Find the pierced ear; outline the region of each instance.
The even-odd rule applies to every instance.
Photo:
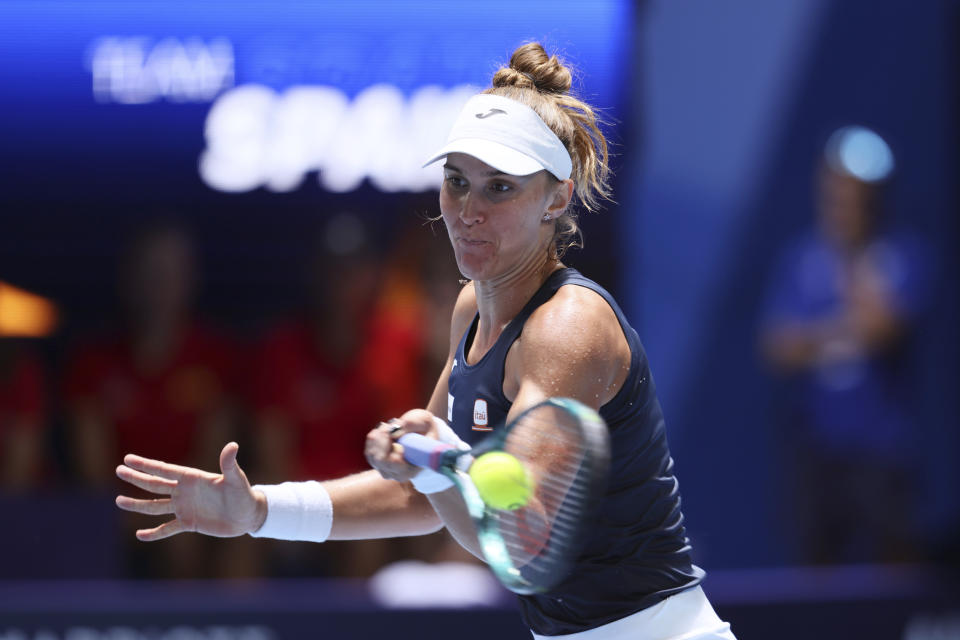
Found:
[[[562,180],[554,192],[553,198],[547,213],[551,218],[560,216],[567,208],[572,200],[574,188],[573,179]]]
[[[549,213],[545,213],[542,219],[544,222],[548,222],[552,220],[552,216]]]

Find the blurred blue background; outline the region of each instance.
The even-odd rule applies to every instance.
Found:
[[[309,273],[319,250],[327,266],[342,258],[343,228],[359,233],[384,282],[414,282],[406,299],[371,293],[379,311],[445,319],[444,294],[456,280],[443,230],[424,223],[437,212],[434,174],[416,168],[466,95],[484,85],[517,45],[536,39],[578,69],[578,92],[602,111],[613,146],[616,203],[583,221],[587,245],[567,261],[615,292],[646,346],[664,409],[696,559],[710,574],[705,587],[743,638],[769,631],[785,615],[803,620],[796,637],[842,637],[870,618],[879,637],[919,637],[940,625],[960,635],[954,591],[940,582],[956,568],[960,527],[957,169],[960,6],[953,0],[729,0],[445,3],[423,2],[6,2],[0,5],[0,145],[0,281],[40,296],[57,308],[59,321],[52,331],[0,338],[7,362],[28,361],[41,370],[38,400],[17,404],[14,391],[0,398],[34,417],[41,444],[35,469],[3,491],[7,524],[0,533],[0,627],[25,630],[156,626],[154,614],[173,611],[188,625],[237,620],[236,636],[293,637],[324,614],[345,638],[370,609],[382,612],[369,633],[398,624],[361,582],[302,583],[311,596],[297,600],[287,578],[365,579],[393,559],[437,560],[425,547],[359,547],[354,565],[251,544],[235,549],[246,570],[215,568],[167,577],[244,577],[242,582],[196,590],[209,606],[192,605],[164,583],[29,583],[33,580],[116,580],[166,577],[125,542],[131,535],[111,504],[116,485],[87,473],[76,432],[82,421],[83,378],[99,375],[83,356],[122,331],[125,252],[145,226],[159,221],[189,232],[197,264],[193,314],[215,328],[233,355],[220,360],[231,411],[222,431],[254,449],[276,446],[275,403],[252,370],[269,361],[293,368],[275,328],[316,304]],[[853,556],[813,568],[794,514],[796,451],[787,426],[792,385],[765,365],[758,343],[772,276],[794,239],[815,225],[817,170],[828,135],[847,124],[861,124],[881,133],[895,153],[896,171],[881,195],[886,225],[922,240],[928,302],[912,322],[900,368],[912,417],[910,549],[898,562]],[[419,334],[371,334],[378,340],[411,345],[400,372],[431,364],[432,323],[414,322]],[[495,597],[474,617],[522,638],[508,598]],[[146,599],[169,603],[132,616],[116,612]],[[245,451],[266,478],[283,463]],[[337,113],[341,124],[313,131],[315,113]],[[831,492],[830,478],[822,478],[808,493]],[[300,615],[280,624],[272,614],[288,610]],[[428,370],[411,399],[430,385]],[[319,303],[334,299],[328,282]]]

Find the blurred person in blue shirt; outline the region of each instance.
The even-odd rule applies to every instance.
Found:
[[[881,226],[881,194],[895,164],[889,146],[875,133],[862,127],[844,127],[830,137],[818,175],[817,228],[797,240],[785,251],[771,281],[761,334],[762,354],[775,370],[792,378],[791,417],[799,429],[793,452],[797,466],[795,511],[805,561],[820,563],[909,560],[915,557],[914,531],[915,477],[913,426],[906,362],[911,337],[927,301],[928,277],[924,245],[914,238],[889,232]]]

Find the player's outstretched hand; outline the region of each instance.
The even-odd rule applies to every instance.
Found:
[[[266,519],[267,507],[263,493],[254,492],[245,474],[237,463],[238,444],[231,442],[224,447],[220,455],[220,475],[129,454],[124,457],[124,464],[117,467],[116,473],[119,478],[141,489],[164,497],[149,499],[139,499],[121,495],[116,498],[116,506],[128,511],[151,515],[174,515],[173,519],[149,529],[141,529],[136,532],[137,538],[143,541],[159,540],[182,532],[193,531],[217,537],[239,536],[258,529]]]

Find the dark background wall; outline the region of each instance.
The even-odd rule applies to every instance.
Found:
[[[757,330],[764,292],[776,256],[796,234],[813,226],[814,169],[828,134],[841,125],[857,123],[872,127],[890,140],[898,167],[883,200],[890,225],[924,237],[935,269],[933,303],[923,318],[910,365],[922,457],[923,529],[931,548],[956,536],[959,477],[957,473],[958,436],[956,151],[957,5],[952,2],[850,2],[649,3],[640,14],[634,98],[642,123],[632,135],[632,147],[642,149],[631,165],[631,187],[624,191],[622,250],[626,258],[621,283],[650,355],[668,419],[691,532],[707,566],[748,566],[788,562],[797,554],[782,473],[790,462],[779,405],[784,391],[763,369],[757,353]]]

